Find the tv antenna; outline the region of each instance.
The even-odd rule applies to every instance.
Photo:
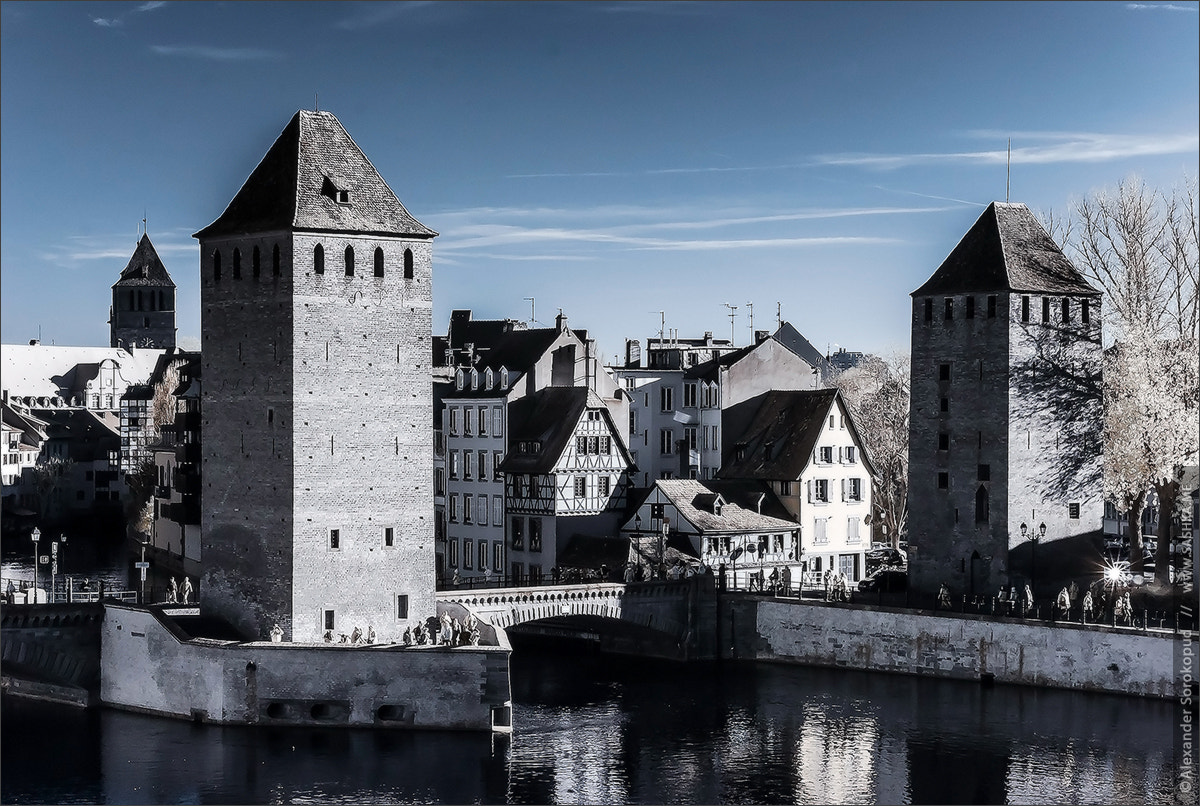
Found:
[[[660,313],[660,329],[659,333],[660,337],[660,344],[665,343],[665,311],[651,311],[650,313]]]
[[[531,304],[531,311],[530,322],[531,326],[536,323],[535,314],[535,298],[531,297],[529,298],[524,298],[525,301],[529,301]]]
[[[729,317],[731,321],[731,347],[735,346],[734,325],[736,314],[737,306],[730,305],[729,303],[723,303],[724,307],[728,308],[730,312]]]
[[[747,302],[746,305],[748,309],[749,313],[749,324],[748,326],[751,333],[751,340],[753,340],[754,333],[753,316],[753,302]]]
[[[1009,203],[1010,184],[1011,176],[1011,138],[1008,138],[1006,180],[1006,203]]]

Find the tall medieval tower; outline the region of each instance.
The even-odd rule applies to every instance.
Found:
[[[199,597],[205,612],[221,616],[248,636],[265,638],[277,622],[287,640],[306,641],[373,628],[381,641],[398,639],[406,627],[435,613],[430,372],[433,232],[411,216],[334,115],[327,112],[297,112],[217,221],[195,234],[201,248],[203,397],[202,446],[202,548],[205,566]]]
[[[909,503],[910,578],[914,589],[930,592],[946,582],[954,595],[994,594],[1000,585],[1048,582],[1092,556],[1090,542],[1102,519],[1100,293],[1085,281],[1025,205],[993,202],[926,283],[912,293]]]
[[[110,310],[110,347],[169,349],[176,347],[176,286],[147,235],[143,234],[129,262],[112,288],[112,304]]]

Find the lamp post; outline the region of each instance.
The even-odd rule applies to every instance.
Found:
[[[38,573],[38,565],[39,559],[38,544],[42,533],[36,526],[31,533],[31,539],[34,545],[34,582],[33,589],[34,603],[37,602]]]

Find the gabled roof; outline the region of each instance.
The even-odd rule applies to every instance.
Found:
[[[766,531],[794,530],[800,527],[792,520],[773,517],[743,507],[725,499],[718,516],[713,510],[712,504],[717,494],[702,481],[690,479],[660,479],[654,484],[687,521],[699,531],[707,533],[719,532]]]
[[[70,459],[77,462],[107,459],[110,450],[118,449],[120,445],[119,418],[110,412],[100,413],[84,409],[63,409],[45,411],[43,417],[47,424],[46,431],[47,439],[64,442],[67,446],[67,452]]]
[[[1100,295],[1099,291],[1087,282],[1024,204],[993,202],[984,212],[926,283],[913,292],[912,296],[1004,291],[1032,292],[1036,293]]]
[[[334,115],[328,112],[301,110],[296,113],[219,218],[193,236],[203,238],[279,230],[363,233],[431,238],[438,234],[417,221],[406,209]]]
[[[788,322],[784,321],[772,336],[784,346],[818,370],[823,378],[835,370],[826,357],[816,348],[793,326]]]
[[[615,426],[603,399],[586,387],[547,387],[508,405],[508,451],[500,467],[502,473],[539,474],[551,472],[564,452],[585,410],[590,409],[600,410],[612,436],[613,447],[619,452],[627,467],[632,467],[634,463]],[[522,453],[519,449],[519,443],[537,443],[537,449]]]
[[[687,379],[717,380],[719,374],[719,369],[733,365],[758,347],[760,343],[745,346],[722,354],[716,358],[705,361],[686,369],[683,376]]]
[[[818,390],[772,391],[759,396],[757,409],[741,434],[727,434],[733,449],[724,458],[718,477],[728,479],[798,480],[809,463],[831,408],[837,403],[838,393],[835,389]],[[871,472],[869,460],[851,420],[846,413],[847,427],[856,441],[864,463]]]
[[[525,373],[541,358],[563,332],[553,328],[540,328],[538,329],[514,330],[502,335],[487,352],[476,361],[475,365],[481,372],[487,368],[498,369],[505,366],[512,373]]]
[[[174,288],[175,284],[164,266],[147,234],[143,234],[130,260],[113,287],[164,286]]]

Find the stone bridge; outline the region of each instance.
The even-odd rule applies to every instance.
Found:
[[[693,655],[698,633],[698,610],[704,593],[711,593],[713,586],[711,579],[697,576],[690,579],[663,582],[566,584],[528,587],[438,591],[438,603],[461,605],[494,627],[507,628],[529,622],[573,618],[572,622],[589,623],[605,632],[603,621],[613,622],[611,631],[618,635],[649,631],[656,635],[657,649],[649,653],[681,658]],[[623,647],[639,654],[649,651],[647,646],[636,647],[618,637],[609,643],[612,651],[623,651]]]

